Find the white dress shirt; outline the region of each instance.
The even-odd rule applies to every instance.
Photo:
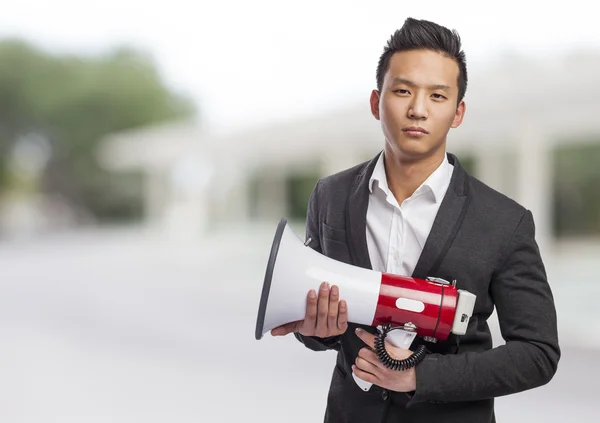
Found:
[[[373,270],[407,276],[411,276],[417,263],[430,232],[441,203],[449,186],[454,167],[449,162],[446,155],[442,163],[413,194],[399,205],[388,185],[384,162],[384,154],[382,151],[369,182],[369,200],[366,223],[366,235],[369,254]]]

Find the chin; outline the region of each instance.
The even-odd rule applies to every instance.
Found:
[[[414,160],[433,156],[442,149],[443,151],[443,145],[432,145],[422,140],[405,139],[395,140],[393,147],[394,153],[406,158]]]
[[[395,153],[400,155],[400,156],[412,159],[418,159],[432,155],[436,150],[428,147],[424,145],[413,145],[416,143],[396,143],[394,147]]]

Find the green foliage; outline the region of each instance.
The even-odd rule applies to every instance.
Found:
[[[307,171],[302,173],[294,173],[287,176],[286,181],[287,202],[289,219],[304,222],[306,219],[308,201],[313,190],[320,177],[319,173],[315,171]]]
[[[41,189],[50,193],[59,193],[75,204],[85,207],[99,218],[113,218],[126,217],[139,212],[140,206],[132,206],[132,201],[140,203],[138,191],[133,186],[140,183],[138,175],[129,175],[118,181],[99,168],[93,157],[97,143],[104,135],[169,120],[191,116],[195,109],[189,100],[173,93],[164,85],[152,61],[141,53],[124,48],[100,57],[55,56],[37,49],[21,41],[9,40],[0,42],[0,176],[0,189],[7,184],[6,169],[10,150],[19,137],[28,133],[42,134],[51,144],[52,156],[43,176]]]
[[[575,235],[592,236],[600,236],[600,143],[568,146],[557,148],[554,153],[554,231],[557,236],[571,236]]]
[[[477,174],[477,163],[476,159],[474,155],[464,154],[460,154],[462,155],[457,156],[459,160],[462,167],[471,175],[476,176]]]

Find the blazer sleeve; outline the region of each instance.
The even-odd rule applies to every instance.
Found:
[[[558,342],[557,319],[553,297],[535,238],[535,228],[531,212],[526,209],[508,244],[501,264],[493,274],[489,291],[496,306],[501,332],[506,344],[484,352],[471,352],[453,355],[431,354],[416,367],[417,389],[409,404],[424,401],[438,401],[445,402],[481,400],[511,394],[541,386],[549,382],[555,374],[561,354]]]
[[[318,252],[322,253],[320,242],[319,221],[318,216],[319,212],[318,205],[318,192],[321,181],[319,180],[312,192],[308,202],[306,224],[306,239],[311,238],[309,246]],[[294,333],[295,337],[308,348],[315,351],[324,351],[332,349],[339,351],[340,347],[339,343],[341,336],[337,336],[325,338],[321,338],[312,336],[305,336],[298,333]]]

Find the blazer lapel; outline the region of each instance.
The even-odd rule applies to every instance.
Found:
[[[435,276],[443,259],[451,245],[461,225],[468,207],[469,197],[466,171],[462,167],[456,157],[452,154],[448,154],[448,160],[454,165],[454,169],[449,187],[436,216],[430,233],[427,239],[420,257],[414,270],[412,277],[424,279],[429,276]]]
[[[369,200],[369,189],[368,185],[369,181],[381,152],[376,157],[366,164],[353,181],[347,201],[346,208],[346,229],[350,254],[354,265],[368,269],[372,269],[366,238],[366,218]]]
[[[454,155],[448,153],[448,160],[453,164],[454,169],[449,187],[434,221],[432,228],[413,273],[412,277],[424,279],[429,276],[435,276],[441,262],[451,245],[461,225],[468,207],[469,197],[467,176],[466,172]],[[369,200],[369,192],[368,183],[381,152],[376,157],[366,164],[354,179],[346,205],[346,231],[348,235],[348,245],[353,264],[365,268],[372,269],[366,238],[366,219]]]

